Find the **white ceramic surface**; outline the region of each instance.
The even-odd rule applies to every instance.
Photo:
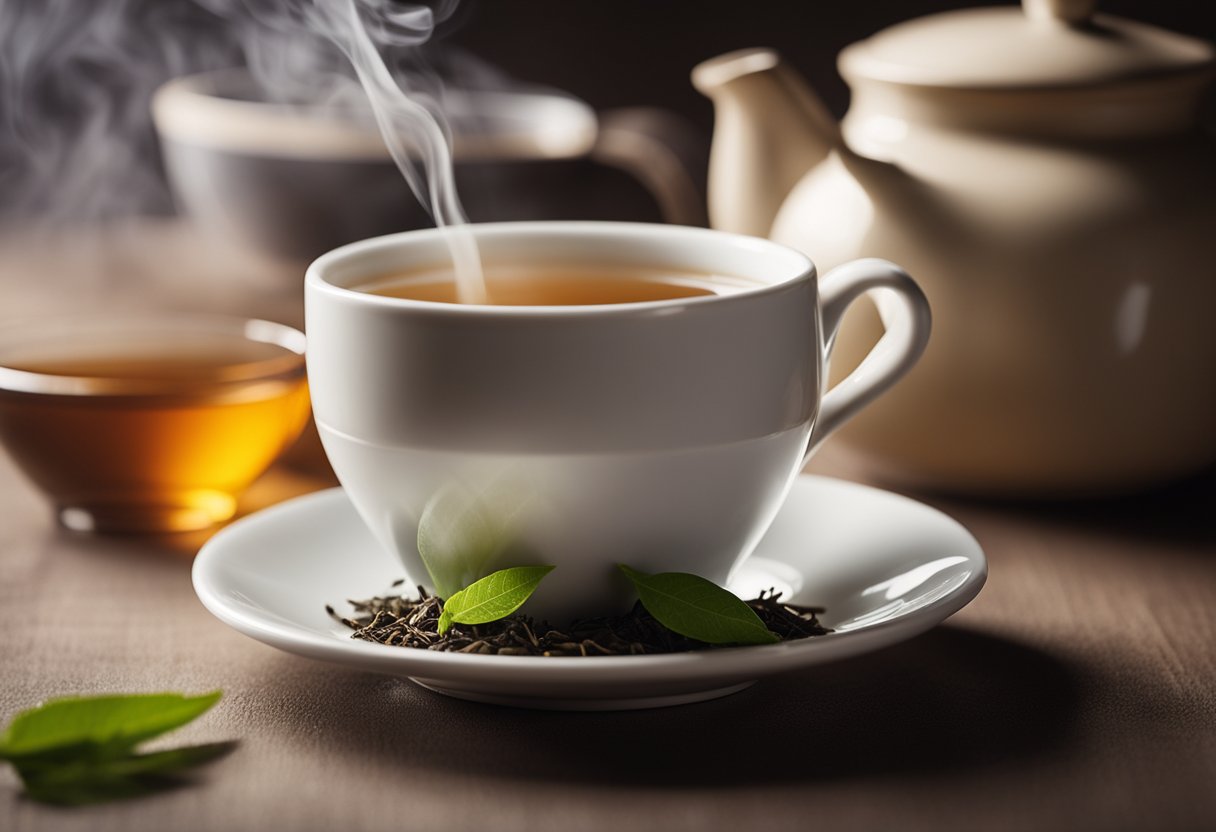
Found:
[[[541,562],[558,566],[533,598],[537,613],[554,618],[618,612],[626,602],[609,579],[622,559],[648,571],[688,571],[720,583],[759,541],[811,447],[908,371],[925,346],[929,328],[928,306],[912,279],[890,263],[868,259],[844,265],[817,283],[813,263],[796,251],[762,240],[696,228],[618,223],[514,223],[470,226],[486,264],[572,264],[690,270],[734,278],[729,293],[652,302],[587,306],[480,306],[410,301],[351,289],[391,271],[432,266],[448,259],[443,231],[418,231],[351,244],[316,260],[306,277],[307,361],[315,418],[332,467],[373,533],[415,575],[432,575],[437,593],[445,596],[495,569]],[[887,333],[861,368],[820,399],[825,351],[848,304],[873,290],[887,293],[893,302]],[[418,540],[438,540],[424,569]],[[477,527],[477,541],[450,542],[463,529]]]
[[[157,90],[150,106],[158,131],[163,138],[195,145],[276,157],[372,160],[389,158],[389,153],[361,96],[337,106],[310,106],[268,102],[246,70],[227,69],[172,79]],[[445,113],[453,126],[454,155],[463,160],[482,160],[563,158],[587,154],[594,144],[597,130],[596,114],[587,104],[573,97],[547,90],[543,92],[453,92],[445,101]]]
[[[818,477],[801,476],[754,555],[733,575],[729,587],[745,598],[774,586],[793,602],[826,606],[823,622],[837,631],[826,636],[769,646],[733,648],[670,655],[563,658],[461,655],[385,646],[355,640],[323,608],[327,602],[348,613],[344,600],[385,592],[401,574],[384,555],[340,488],[302,497],[247,517],[216,534],[200,551],[193,568],[194,587],[204,605],[221,620],[250,637],[289,652],[366,671],[403,676],[442,693],[474,700],[526,707],[587,710],[653,707],[698,701],[735,692],[764,677],[870,651],[910,638],[947,618],[974,598],[986,580],[986,560],[976,540],[952,518],[914,501],[865,486]]]

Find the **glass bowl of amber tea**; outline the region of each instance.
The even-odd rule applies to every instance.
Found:
[[[197,530],[227,519],[235,513],[237,496],[297,437],[309,414],[304,358],[304,334],[290,327],[262,320],[181,314],[136,318],[95,317],[34,321],[0,327],[0,440],[17,466],[53,501],[60,524],[82,532],[161,532]]]

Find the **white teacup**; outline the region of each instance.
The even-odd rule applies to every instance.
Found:
[[[561,264],[586,263],[622,270],[655,267],[736,276],[750,285],[731,292],[700,297],[588,306],[472,306],[385,297],[350,288],[386,273],[442,263],[448,256],[442,230],[415,231],[353,243],[322,256],[307,270],[306,285],[307,364],[315,417],[329,460],[354,505],[380,542],[399,557],[411,581],[447,593],[493,570],[513,565],[554,564],[525,610],[561,624],[570,618],[622,611],[630,594],[616,563],[648,572],[683,571],[723,584],[763,536],[798,471],[820,441],[909,370],[926,346],[931,323],[927,300],[908,274],[884,260],[858,260],[835,269],[819,283],[812,263],[803,253],[760,239],[689,227],[616,223],[542,222],[472,225],[485,263]],[[863,363],[834,389],[823,394],[827,355],[847,305],[868,292],[877,292],[888,330]]]

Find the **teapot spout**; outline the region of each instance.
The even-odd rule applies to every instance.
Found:
[[[746,48],[705,61],[692,70],[692,84],[712,101],[715,109],[715,126],[710,159],[708,194],[711,225],[718,229],[767,237],[777,212],[788,193],[803,175],[840,145],[840,127],[819,98],[774,50]]]

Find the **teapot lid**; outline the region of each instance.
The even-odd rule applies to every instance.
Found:
[[[1023,0],[1021,9],[1013,6],[966,9],[933,15],[898,24],[843,50],[839,66],[846,79],[862,78],[908,85],[991,89],[1081,86],[1200,70],[1211,65],[1216,54],[1210,43],[1139,22],[1093,12],[1098,0]]]

